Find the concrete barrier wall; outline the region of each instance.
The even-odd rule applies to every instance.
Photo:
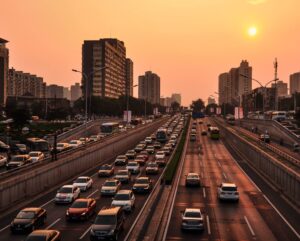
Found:
[[[86,149],[81,149],[55,162],[34,170],[26,172],[22,175],[5,180],[0,183],[0,211],[4,210],[23,200],[33,197],[58,185],[73,177],[75,177],[81,173],[91,168],[96,167],[101,163],[115,157],[117,155],[123,153],[129,149],[134,147],[138,142],[155,131],[167,119],[163,119],[142,127],[132,130],[128,133],[123,133],[104,142],[93,145]]]
[[[270,135],[271,139],[272,140],[276,140],[278,143],[282,138],[283,140],[285,145],[288,146],[292,147],[295,142],[299,143],[299,139],[293,136],[286,130],[282,127],[280,128],[278,123],[275,123],[275,121],[269,120],[253,120],[248,119],[246,120],[241,120],[241,126],[249,130],[253,127],[257,127],[259,132],[261,133],[265,133],[266,129]]]
[[[282,164],[274,158],[268,154],[263,152],[255,146],[248,142],[244,140],[235,134],[226,129],[222,128],[221,134],[225,137],[225,141],[235,148],[239,150],[247,159],[245,159],[250,165],[256,169],[256,171],[266,179],[279,190],[281,194],[282,194],[295,205],[299,208],[300,206],[300,174]]]

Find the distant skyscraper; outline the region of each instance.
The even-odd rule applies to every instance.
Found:
[[[32,96],[38,98],[45,98],[45,84],[42,77],[39,77],[33,74],[27,73],[22,72],[24,71],[18,71],[13,68],[10,68],[8,74],[8,85],[7,89],[8,91],[8,96]]]
[[[138,94],[140,99],[145,99],[149,102],[153,104],[159,104],[160,102],[160,78],[157,74],[150,72],[152,71],[149,71],[145,72],[145,75],[139,76],[139,92]]]
[[[0,106],[5,106],[7,97],[7,85],[8,77],[9,59],[9,51],[7,47],[6,49],[6,44],[8,41],[4,39],[0,38]]]
[[[212,97],[208,97],[208,105],[211,104],[215,104],[216,102],[214,98]]]
[[[117,39],[105,38],[106,39],[94,40],[88,40],[83,42],[82,49],[82,72],[86,75],[88,79],[87,83],[88,83],[87,87],[88,96],[101,96],[106,97],[117,98],[121,95],[125,95],[126,69],[126,49],[123,42]],[[85,80],[83,75],[82,82],[82,92],[85,97]],[[103,67],[107,67],[104,70]]]
[[[177,93],[173,93],[171,96],[172,100],[172,102],[176,102],[180,104],[181,106],[181,94]]]
[[[300,92],[300,72],[296,72],[296,73],[290,75],[290,94],[292,94],[296,92]]]
[[[47,98],[64,98],[64,93],[63,89],[64,87],[62,86],[54,85],[50,85],[46,87],[46,92]]]
[[[126,61],[126,90],[129,95],[129,96],[133,96],[133,61],[129,58],[127,58]]]
[[[237,104],[242,99],[242,95],[249,93],[252,89],[252,68],[249,64],[247,60],[242,60],[242,61],[239,67],[235,68],[231,68],[229,72],[219,75],[219,92],[220,98],[219,100],[220,104],[224,103],[228,103]]]
[[[82,95],[81,87],[79,83],[75,83],[74,85],[71,85],[71,101],[75,101],[79,99]]]
[[[276,87],[277,89],[277,95],[278,97],[287,96],[288,92],[288,88],[287,83],[285,83],[282,81],[277,81],[276,86],[275,83],[272,84],[271,87],[274,88]]]
[[[71,100],[71,93],[69,88],[67,87],[63,87],[63,98],[65,98],[69,100]]]

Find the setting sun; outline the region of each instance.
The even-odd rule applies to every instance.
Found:
[[[256,27],[250,27],[248,30],[248,35],[252,37],[256,35],[257,34],[257,30]]]

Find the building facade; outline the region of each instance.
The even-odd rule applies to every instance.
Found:
[[[207,101],[208,105],[212,104],[216,104],[215,98],[211,97],[208,97],[208,103]]]
[[[63,98],[70,100],[71,100],[71,93],[69,88],[67,87],[63,87]]]
[[[43,78],[29,73],[25,73],[22,71],[18,71],[13,68],[10,68],[8,72],[8,84],[7,88],[8,96],[13,96],[17,97],[24,96],[32,96],[36,98],[45,98],[45,91],[46,83],[44,83]]]
[[[223,73],[219,75],[218,85],[219,101],[219,105],[225,104],[226,103],[230,103],[232,98],[231,90],[232,90],[230,77],[229,73]]]
[[[127,58],[126,61],[126,94],[129,94],[129,96],[133,96],[133,61],[129,58]]]
[[[300,72],[296,72],[298,73],[294,73],[290,75],[290,94],[292,94],[296,92],[300,92]]]
[[[271,87],[273,88],[277,88],[277,97],[281,97],[289,95],[288,94],[288,87],[287,83],[285,83],[282,81],[277,81],[276,85],[275,83],[272,83]]]
[[[86,91],[88,96],[100,96],[104,97],[117,98],[122,95],[125,95],[126,83],[126,50],[125,46],[123,42],[117,39],[105,38],[106,39],[94,40],[88,40],[83,42],[82,49],[82,70],[83,74],[82,79],[82,93],[85,97]],[[87,78],[87,84],[86,86],[86,82],[85,78]],[[87,91],[85,88],[87,87]]]
[[[181,105],[181,94],[177,93],[173,93],[171,96],[172,100],[172,102],[176,102],[180,104],[178,105]]]
[[[64,88],[63,86],[59,86],[54,84],[52,85],[50,85],[46,87],[46,97],[49,98],[54,98],[63,99],[64,97]]]
[[[82,92],[81,87],[79,83],[75,83],[74,85],[71,85],[71,101],[73,102],[77,100],[82,96]]]
[[[6,105],[7,93],[8,72],[9,64],[9,51],[7,47],[6,49],[6,43],[8,43],[8,41],[4,39],[0,38],[0,106],[4,106]]]
[[[146,74],[145,75],[139,76],[138,80],[139,82],[139,94],[138,92],[139,99],[144,99],[149,102],[153,104],[160,104],[160,78],[157,74],[150,72],[152,71],[148,71],[144,73]]]

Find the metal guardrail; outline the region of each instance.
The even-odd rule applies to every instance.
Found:
[[[114,133],[110,135],[104,137],[97,141],[95,141],[89,142],[80,146],[76,148],[69,149],[65,151],[57,153],[57,159],[60,159],[65,157],[71,155],[76,152],[93,146],[100,143],[105,142],[119,135],[124,135],[130,132],[143,127],[154,122],[153,122],[145,124],[139,125],[135,128],[134,128],[121,132]],[[53,162],[51,156],[44,159],[40,162],[26,164],[26,165],[16,168],[0,173],[0,180],[6,178],[10,177],[12,175],[17,175],[26,171],[33,168],[37,168],[48,164]],[[156,121],[158,121],[163,119],[159,119]]]

